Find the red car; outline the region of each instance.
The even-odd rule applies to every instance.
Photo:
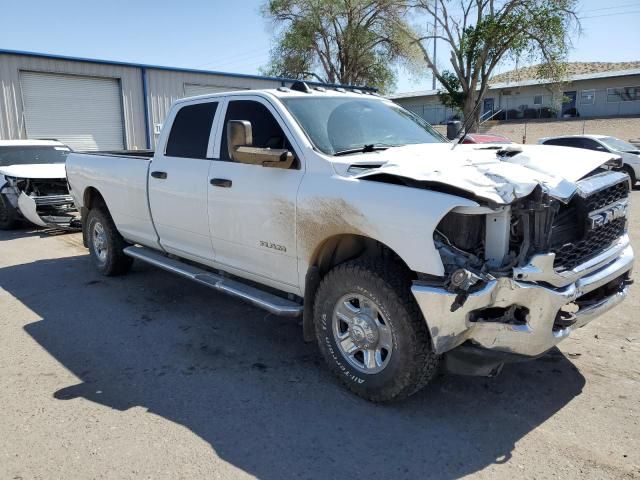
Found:
[[[461,143],[464,144],[508,144],[515,143],[506,137],[490,134],[480,134],[474,133],[474,134],[466,134]]]

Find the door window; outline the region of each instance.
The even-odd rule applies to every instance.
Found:
[[[206,102],[182,107],[177,113],[170,132],[165,151],[165,156],[205,159],[212,125],[217,106],[217,102]]]
[[[545,142],[543,143],[546,145],[567,146],[565,147],[576,147],[580,146],[577,143],[576,139],[572,138],[561,138],[557,139],[552,139]]]
[[[294,152],[291,145],[277,121],[268,109],[261,103],[250,100],[231,100],[228,105],[222,133],[220,155],[220,160],[231,161],[228,150],[227,139],[227,125],[230,120],[240,120],[249,121],[252,126],[253,147],[260,148],[285,149]],[[296,168],[297,160],[293,164],[292,168]]]
[[[598,151],[606,151],[606,149],[600,144],[594,140],[589,138],[582,138],[581,141],[581,147],[585,149],[593,150]]]

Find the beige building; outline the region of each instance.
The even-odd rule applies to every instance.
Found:
[[[589,118],[629,116],[640,115],[640,69],[623,70],[572,75],[563,83],[554,83],[543,80],[527,80],[511,82],[499,82],[492,84],[484,98],[481,109],[482,119],[509,120],[574,117]],[[460,116],[459,112],[444,106],[438,101],[437,90],[401,93],[389,96],[394,101],[417,114],[432,124],[441,124]]]

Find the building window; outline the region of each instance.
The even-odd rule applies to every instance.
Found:
[[[588,90],[584,90],[581,92],[580,103],[582,105],[591,105],[595,103],[595,89],[592,89]]]
[[[533,101],[534,105],[542,105],[543,103],[543,95],[535,95]]]
[[[622,102],[640,100],[640,87],[622,87],[618,88],[607,88],[607,102]]]
[[[616,103],[621,101],[621,89],[617,88],[607,88],[607,103]]]
[[[621,90],[623,90],[622,95],[622,100],[625,101],[631,101],[640,100],[640,87],[625,87]]]

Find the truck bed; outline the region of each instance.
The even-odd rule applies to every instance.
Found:
[[[75,152],[73,153],[81,153],[85,155],[111,156],[126,157],[130,158],[147,159],[152,158],[154,154],[154,150],[117,150],[115,151],[97,151]]]
[[[157,236],[150,213],[147,195],[147,185],[152,151],[129,151],[80,153],[73,152],[68,155],[66,162],[66,168],[71,194],[77,207],[81,209],[88,200],[83,192],[92,192],[91,187],[103,197],[111,215],[118,226],[121,233],[128,240],[146,245],[159,247]]]

